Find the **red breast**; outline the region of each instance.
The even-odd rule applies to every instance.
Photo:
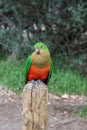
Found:
[[[28,81],[33,80],[37,80],[41,79],[39,80],[45,81],[48,76],[50,69],[50,65],[48,65],[43,68],[38,68],[37,66],[33,66],[33,64],[30,68],[28,75]]]

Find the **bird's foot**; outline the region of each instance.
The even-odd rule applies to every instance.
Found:
[[[39,86],[42,81],[41,80],[37,80],[37,86]]]
[[[32,88],[35,88],[36,84],[37,83],[33,80],[31,80],[32,86]]]
[[[32,88],[35,88],[36,84],[37,83],[33,80],[26,82],[28,83],[32,83]]]

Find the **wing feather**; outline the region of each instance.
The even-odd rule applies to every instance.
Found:
[[[54,67],[52,59],[51,58],[50,65],[50,71],[48,77],[46,81],[46,83],[47,85],[51,77],[54,70]]]
[[[30,68],[32,64],[31,57],[33,55],[30,55],[27,59],[25,63],[24,70],[25,82],[26,84],[27,80],[27,76]]]

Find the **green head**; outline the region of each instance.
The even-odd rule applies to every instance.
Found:
[[[47,46],[47,45],[42,42],[39,42],[35,44],[34,47],[36,53],[38,54],[48,52],[49,54],[49,50]]]

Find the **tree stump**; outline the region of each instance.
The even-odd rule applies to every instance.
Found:
[[[46,85],[42,82],[40,82],[39,87],[36,81],[35,84],[35,86],[32,82],[28,82],[25,86],[23,92],[23,111],[24,123],[23,130],[47,130],[47,126],[48,114],[48,89]]]

